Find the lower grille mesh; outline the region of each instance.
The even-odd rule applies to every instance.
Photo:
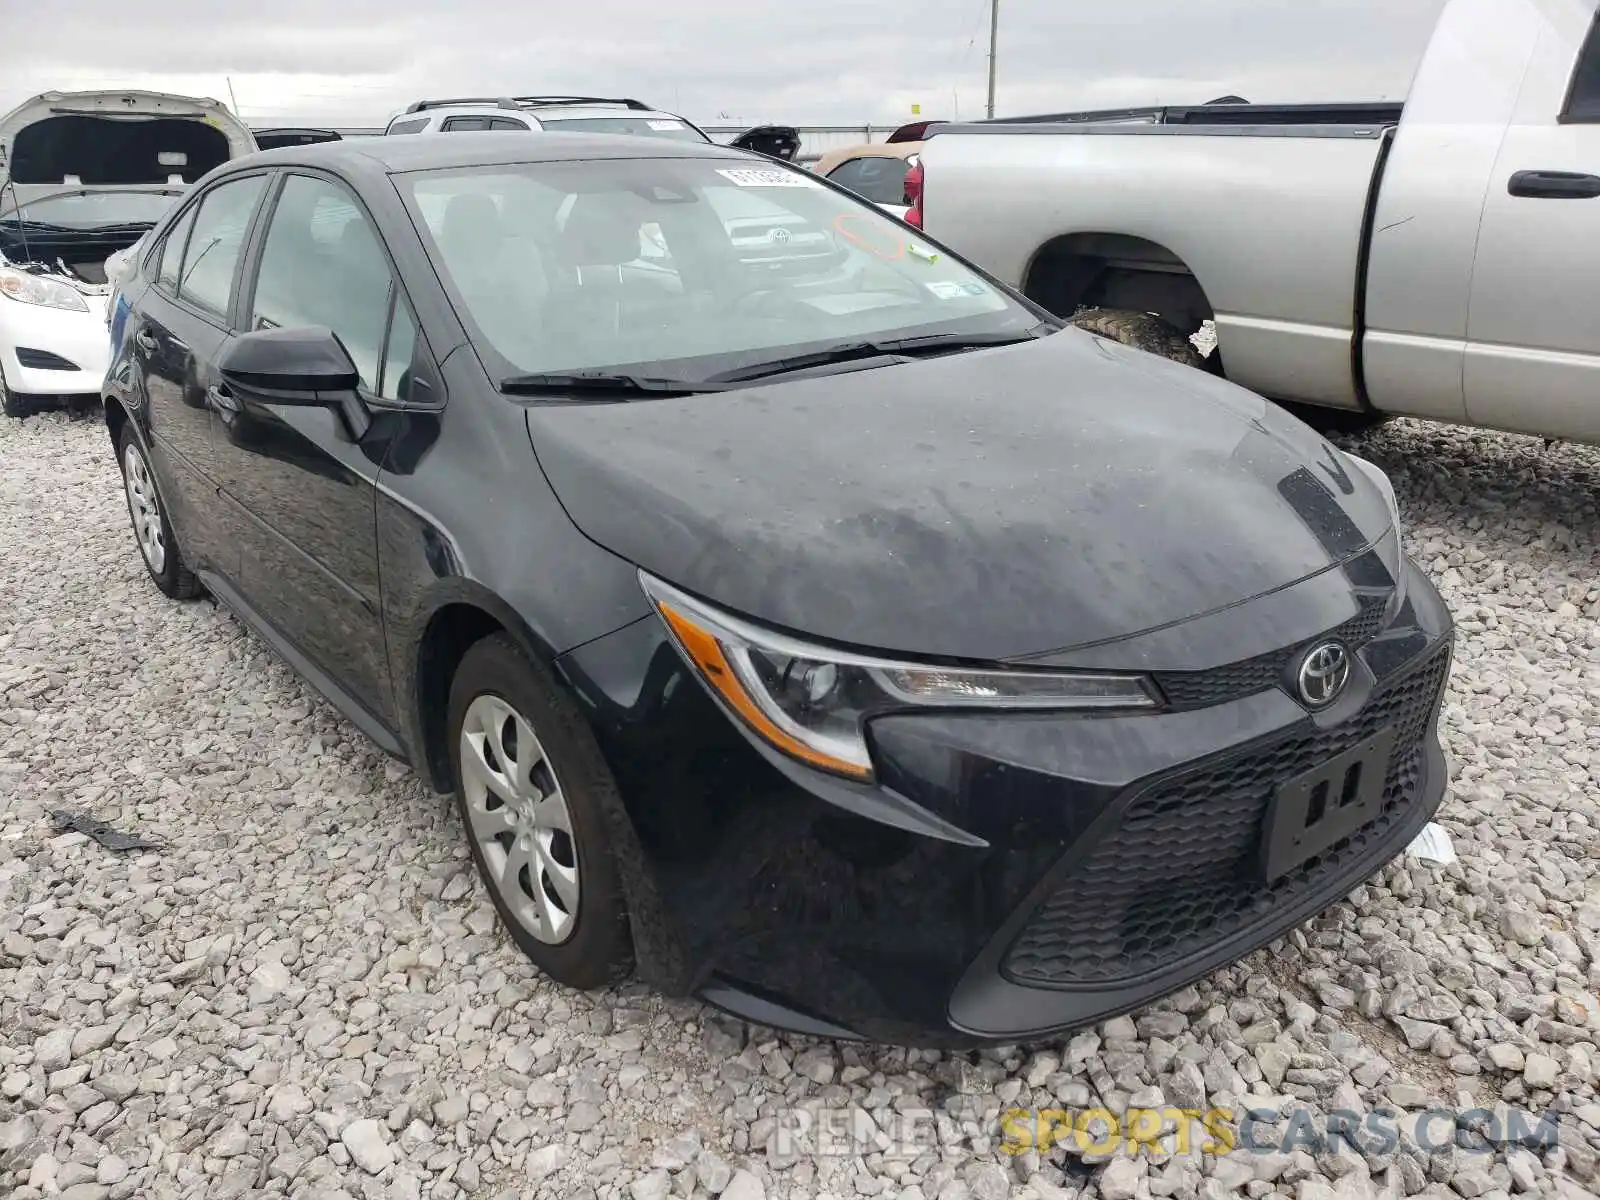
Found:
[[[1100,841],[1025,926],[1003,961],[1002,972],[1017,983],[1047,988],[1106,983],[1156,972],[1219,940],[1244,933],[1352,867],[1409,817],[1418,796],[1424,758],[1423,739],[1449,672],[1448,646],[1376,695],[1352,722],[1324,732],[1306,722],[1295,734],[1245,754],[1161,783],[1134,800],[1117,826]],[[1391,726],[1398,732],[1380,817],[1274,884],[1261,881],[1256,866],[1263,820],[1277,786]]]

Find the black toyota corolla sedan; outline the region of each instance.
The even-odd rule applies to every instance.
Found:
[[[103,395],[138,547],[157,587],[175,599],[210,592],[376,742],[456,801],[473,858],[511,938],[555,981],[590,989],[631,974],[754,1020],[822,1035],[953,1045],[1043,1036],[1137,1007],[1265,944],[1345,895],[1409,843],[1438,806],[1446,781],[1437,727],[1453,631],[1440,597],[1401,551],[1394,496],[1384,476],[1259,397],[1211,377],[1070,329],[918,232],[806,172],[730,149],[620,137],[549,133],[359,140],[265,151],[217,169],[152,234],[127,292],[133,316]]]

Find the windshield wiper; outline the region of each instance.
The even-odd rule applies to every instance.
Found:
[[[71,227],[28,219],[17,220],[12,214],[0,218],[0,232],[13,231],[44,233],[71,233],[76,231]]]
[[[723,390],[716,382],[700,382],[681,379],[589,371],[563,373],[544,373],[513,376],[501,380],[497,386],[503,393],[532,395],[543,394],[607,392],[624,394],[685,395]]]
[[[806,370],[815,367],[876,358],[885,359],[884,365],[895,365],[905,361],[907,357],[1015,344],[1030,341],[1060,329],[1056,324],[1044,322],[1024,332],[951,333],[843,343],[817,351],[764,361],[712,375],[708,381],[718,383],[743,382]]]

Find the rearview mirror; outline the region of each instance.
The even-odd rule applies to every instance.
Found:
[[[335,334],[324,326],[303,328],[258,330],[238,337],[229,347],[219,364],[224,379],[241,387],[271,392],[276,403],[338,404],[341,394],[355,390],[360,379],[353,361]]]

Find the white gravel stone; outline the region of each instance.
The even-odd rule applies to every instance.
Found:
[[[383,1135],[382,1128],[375,1119],[363,1119],[350,1124],[340,1133],[340,1140],[356,1164],[369,1174],[379,1175],[394,1163],[394,1154]]]
[[[0,1196],[170,1200],[267,1194],[333,1200],[539,1196],[626,1199],[667,1179],[665,1196],[789,1200],[818,1195],[973,1200],[1002,1191],[1045,1200],[1086,1192],[1077,1155],[1005,1155],[992,1119],[1003,1107],[1167,1103],[1381,1107],[1389,1099],[1490,1108],[1551,1104],[1562,1117],[1562,1148],[1546,1159],[1515,1146],[1451,1163],[1251,1153],[1205,1174],[1190,1159],[1102,1161],[1087,1197],[1178,1200],[1277,1192],[1310,1200],[1357,1200],[1393,1183],[1399,1194],[1566,1195],[1600,1191],[1600,1102],[1594,1077],[1600,1004],[1600,451],[1399,421],[1349,445],[1391,472],[1407,524],[1406,547],[1443,590],[1459,624],[1456,660],[1443,722],[1453,787],[1439,815],[1460,860],[1449,868],[1399,861],[1308,926],[1153,1008],[1039,1044],[958,1056],[824,1042],[763,1031],[632,985],[582,997],[550,985],[499,934],[447,804],[385,759],[226,614],[207,601],[173,605],[154,592],[137,557],[104,428],[48,415],[0,424]],[[780,1115],[802,1107],[854,1108],[880,1118],[973,1101],[987,1143],[955,1137],[929,1153],[823,1155],[775,1138]],[[165,843],[160,851],[116,854],[51,828],[53,807],[76,808]]]

